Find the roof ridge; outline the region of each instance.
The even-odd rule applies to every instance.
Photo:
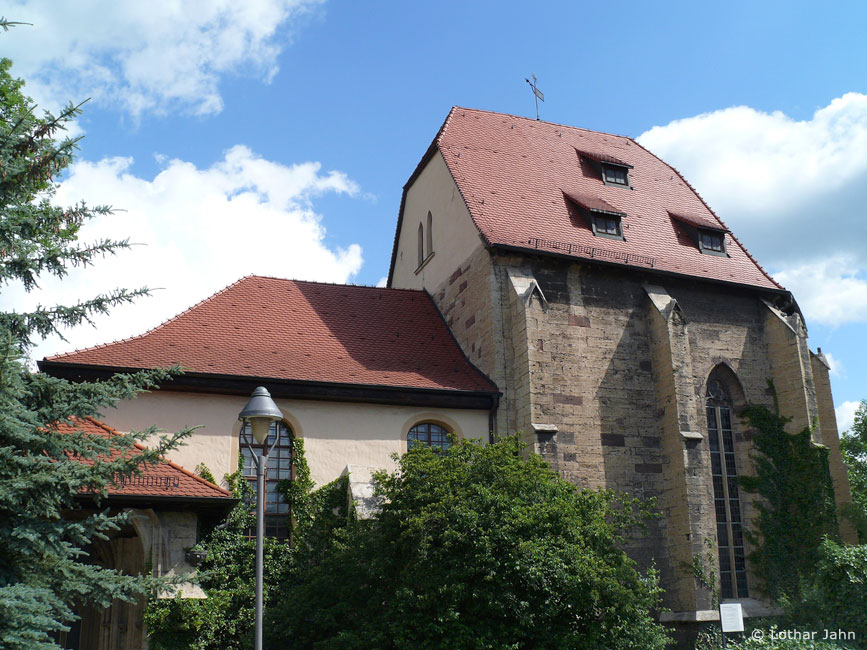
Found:
[[[574,130],[581,131],[614,137],[625,138],[635,142],[633,137],[621,134],[597,130],[554,122],[543,120],[538,120],[523,116],[482,109],[477,109],[458,106],[453,106],[453,111],[459,109],[513,118],[528,121],[535,124],[542,124]]]
[[[232,493],[194,473],[166,458],[161,456],[161,460],[170,466],[176,469],[200,482],[229,496],[233,496]],[[119,436],[123,435],[115,429],[91,416],[84,416],[84,419],[103,429],[113,436]],[[147,447],[137,442],[133,445],[138,450],[146,451]]]
[[[772,277],[740,241],[734,233],[709,205],[702,196],[692,185],[677,168],[661,158],[637,141],[635,140],[636,145],[640,147],[645,151],[659,160],[673,171],[697,197],[714,218],[727,230],[729,235],[738,245],[750,261],[761,271],[764,276],[780,289],[785,290],[783,286]]]

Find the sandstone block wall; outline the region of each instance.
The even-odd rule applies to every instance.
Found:
[[[676,278],[664,279],[623,269],[479,250],[432,294],[465,352],[503,391],[496,424],[501,433],[520,431],[559,473],[578,486],[609,488],[644,499],[655,498],[662,516],[651,522],[646,535],[634,541],[628,551],[644,567],[654,562],[660,570],[668,607],[677,612],[710,609],[710,595],[697,585],[687,565],[695,555],[707,553],[706,541],[716,536],[705,408],[707,378],[715,368],[726,368],[734,410],[738,474],[751,474],[750,432],[736,415],[748,402],[774,407],[769,378],[776,387],[783,412],[806,424],[811,417],[833,423],[833,408],[827,376],[810,357],[804,332],[788,321],[792,318],[772,309],[757,292]],[[838,450],[832,454],[832,475],[841,487],[846,480]],[[827,425],[820,434],[834,450],[837,445],[836,425]],[[754,515],[750,496],[740,495],[746,525]],[[841,502],[848,499],[848,483],[838,492]],[[751,596],[757,596],[757,581],[750,575]]]

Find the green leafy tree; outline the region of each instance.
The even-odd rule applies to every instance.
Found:
[[[28,370],[27,354],[35,342],[66,327],[89,321],[92,316],[147,292],[120,290],[68,306],[41,306],[31,311],[0,311],[0,571],[0,647],[12,649],[56,648],[52,638],[74,620],[73,607],[82,603],[106,608],[114,598],[132,600],[150,588],[145,577],[127,576],[89,564],[86,549],[92,539],[110,534],[125,518],[97,512],[69,518],[64,514],[81,508],[78,496],[83,489],[92,491],[97,502],[114,479],[138,471],[141,464],[154,462],[186,433],[182,432],[147,452],[133,455],[124,452],[154,431],[99,439],[79,433],[56,433],[55,423],[74,423],[76,418],[93,415],[123,399],[128,399],[169,375],[164,371],[141,372],[100,383],[74,384]],[[72,161],[78,140],[58,137],[65,125],[79,113],[78,107],[69,106],[57,116],[45,113],[39,118],[31,101],[22,94],[23,82],[10,74],[11,61],[0,59],[0,290],[14,282],[31,291],[45,274],[63,277],[71,266],[87,266],[99,257],[125,247],[127,242],[101,241],[85,244],[76,240],[81,226],[95,215],[111,212],[107,207],[90,208],[82,204],[65,208],[52,203],[55,180]],[[6,30],[11,23],[0,18],[0,27]]]
[[[755,527],[746,534],[755,549],[749,557],[764,583],[766,593],[773,598],[800,599],[801,581],[811,574],[819,559],[819,550],[825,536],[839,538],[833,489],[829,470],[827,449],[813,444],[809,428],[792,435],[784,429],[790,420],[761,406],[752,405],[745,410],[743,416],[755,430],[753,437],[755,475],[740,478],[744,490],[760,497],[754,502],[758,515]]]
[[[562,479],[536,455],[527,455],[516,436],[489,445],[460,441],[443,454],[419,445],[401,458],[397,473],[377,475],[376,484],[383,508],[374,520],[352,521],[330,533],[324,547],[299,548],[296,564],[267,609],[266,631],[272,647],[318,648],[596,648],[653,650],[665,646],[667,636],[651,614],[661,596],[654,570],[643,577],[621,549],[627,533],[645,514],[637,501],[615,497],[612,493],[581,490]]]
[[[206,553],[199,570],[199,579],[208,599],[194,600],[177,598],[152,600],[147,605],[145,616],[151,650],[239,650],[253,646],[255,602],[255,540],[248,534],[255,525],[255,503],[249,481],[243,478],[240,458],[238,471],[225,477],[239,502],[223,523],[205,534],[198,548]],[[280,488],[292,512],[290,523],[295,547],[285,541],[269,538],[265,540],[264,582],[266,607],[280,584],[290,575],[300,548],[307,554],[314,547],[323,546],[332,528],[345,525],[348,515],[347,486],[345,477],[314,491],[301,439],[294,439],[293,446],[294,480],[282,482]],[[211,472],[201,465],[198,470],[202,476]]]
[[[844,461],[848,467],[848,474],[852,496],[852,503],[845,513],[855,525],[862,543],[867,542],[867,400],[861,402],[856,412],[853,427],[840,439],[840,446]]]

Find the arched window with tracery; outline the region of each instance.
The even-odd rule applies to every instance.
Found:
[[[712,475],[720,571],[720,591],[723,599],[748,597],[742,506],[739,493],[737,465],[732,424],[732,401],[724,382],[712,374],[707,386],[706,412]]]
[[[289,505],[277,489],[279,481],[292,478],[292,429],[284,422],[272,422],[269,433],[264,445],[259,445],[251,434],[249,424],[244,423],[240,433],[240,448],[244,460],[243,475],[249,482],[255,499],[257,484],[256,466],[251,454],[250,445],[257,456],[261,456],[267,444],[269,451],[265,484],[265,535],[271,537],[288,538],[288,529]]]
[[[438,450],[445,451],[449,449],[452,444],[449,439],[449,431],[438,424],[431,422],[423,422],[413,426],[408,432],[407,441],[407,447],[410,449],[417,445],[423,445],[431,447]]]

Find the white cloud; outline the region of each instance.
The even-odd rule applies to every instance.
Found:
[[[387,285],[388,280],[387,276],[382,276],[377,282],[375,286],[381,288],[385,288]]]
[[[867,124],[867,94],[848,93],[815,112],[809,120],[798,121],[780,112],[766,113],[744,106],[715,111],[655,127],[638,137],[640,142],[683,173],[765,267],[777,272],[774,276],[794,293],[809,320],[830,324],[867,321]]]
[[[834,408],[838,426],[838,430],[841,434],[847,431],[853,426],[855,413],[861,403],[854,401],[847,401]]]
[[[833,377],[840,378],[845,376],[845,370],[842,362],[829,352],[824,352],[823,355],[829,366],[829,374]]]
[[[327,192],[358,196],[358,186],[339,171],[322,172],[319,163],[311,162],[287,166],[259,158],[246,147],[237,146],[226,152],[225,158],[205,170],[183,160],[171,160],[152,181],[132,175],[130,158],[115,158],[74,164],[58,192],[57,201],[64,206],[83,199],[89,204],[106,203],[125,210],[108,217],[99,217],[83,227],[80,239],[84,242],[106,237],[142,244],[100,261],[91,269],[74,269],[64,281],[46,277],[41,290],[28,295],[18,286],[5,287],[0,308],[30,309],[38,302],[48,305],[84,298],[119,287],[134,288],[145,286],[162,288],[153,296],[114,310],[109,317],[97,319],[97,329],[81,326],[67,333],[69,345],[54,337],[38,347],[33,358],[141,333],[249,273],[344,283],[357,274],[363,263],[361,247],[355,244],[342,248],[328,244],[321,216],[314,211],[314,200]]]
[[[849,323],[867,321],[867,273],[863,266],[859,268],[852,256],[840,255],[801,265],[793,265],[775,274],[774,278],[794,294],[808,321],[833,326]]]
[[[221,76],[234,73],[249,74],[268,82],[277,73],[277,57],[290,40],[292,21],[322,0],[206,0],[183,2],[119,2],[115,0],[83,0],[76,2],[54,2],[50,0],[20,0],[4,10],[10,19],[32,23],[32,27],[20,26],[3,35],[4,54],[15,61],[15,73],[28,79],[27,91],[37,102],[54,110],[71,98],[93,97],[96,101],[117,104],[135,116],[147,111],[163,113],[176,108],[192,114],[218,113],[224,105],[218,88]]]

